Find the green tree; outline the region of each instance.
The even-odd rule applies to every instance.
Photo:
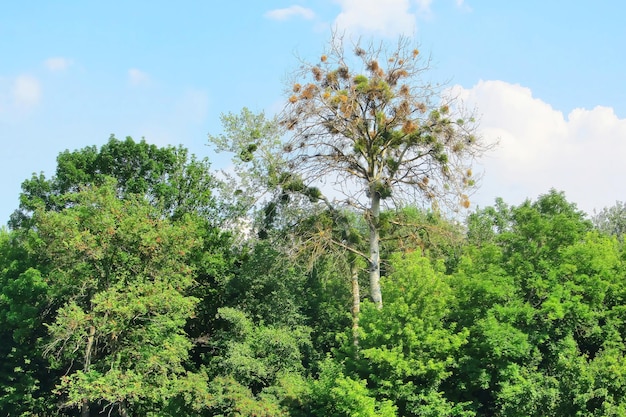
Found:
[[[252,320],[270,325],[296,325],[301,323],[305,320],[303,311],[305,305],[307,277],[304,272],[304,268],[300,268],[288,259],[278,248],[266,241],[259,241],[249,248],[244,248],[233,270],[232,275],[224,289],[224,306],[235,308],[247,314]]]
[[[380,284],[380,221],[381,205],[400,206],[402,202],[429,201],[439,205],[451,195],[461,198],[453,207],[470,206],[465,190],[475,185],[469,163],[488,148],[475,134],[473,119],[463,114],[460,105],[453,99],[439,96],[441,89],[424,82],[423,77],[429,63],[422,60],[418,50],[410,47],[408,40],[400,38],[397,47],[388,49],[372,43],[366,49],[357,43],[352,55],[345,51],[343,38],[336,37],[331,40],[330,48],[317,63],[303,63],[292,85],[288,104],[280,120],[292,137],[284,147],[288,169],[303,180],[307,187],[329,181],[344,185],[335,191],[335,203],[352,207],[362,214],[368,226],[369,242],[366,259],[369,271],[370,297],[379,308],[383,305]]]
[[[157,409],[178,393],[179,379],[184,379],[186,372],[183,365],[191,345],[183,330],[187,320],[193,313],[197,299],[185,294],[193,282],[192,269],[186,264],[187,254],[201,244],[195,223],[182,219],[174,224],[162,218],[161,213],[142,198],[117,199],[115,181],[106,181],[103,185],[63,195],[63,203],[68,207],[60,211],[35,210],[33,219],[37,232],[35,247],[51,267],[46,279],[50,303],[59,305],[53,322],[46,324],[49,335],[45,350],[55,366],[66,372],[57,387],[64,406],[80,407],[82,416],[88,416],[90,405],[99,404],[104,408],[118,408],[120,415]]]
[[[297,306],[289,306],[287,312],[307,310],[307,321],[316,324],[315,339],[327,347],[334,345],[334,335],[345,321],[343,311],[339,312],[336,307],[342,308],[346,289],[352,288],[352,301],[353,323],[357,325],[360,300],[360,261],[355,257],[364,256],[353,240],[362,240],[355,224],[359,222],[351,212],[334,210],[315,187],[306,187],[298,177],[291,174],[282,149],[281,132],[277,120],[267,119],[263,113],[255,114],[244,107],[239,114],[222,114],[224,132],[217,136],[209,135],[209,140],[219,152],[225,151],[231,153],[235,174],[233,178],[226,173],[234,199],[233,206],[238,206],[241,226],[250,230],[248,243],[254,248],[244,257],[249,258],[263,250],[266,259],[257,258],[254,262],[244,262],[229,286],[239,307],[250,313],[252,308],[274,309],[276,314],[277,305],[293,302],[294,298],[283,291],[286,283],[295,283],[291,273],[284,280],[285,272],[295,270],[288,265],[299,265],[299,275],[309,277],[306,286],[299,289],[301,295],[307,293],[307,297],[297,297]],[[267,298],[242,304],[241,296],[260,286],[271,291],[270,296],[276,300],[276,296],[285,297],[282,302],[267,303]],[[272,280],[265,280],[272,275],[281,282],[267,286]],[[243,279],[250,289],[240,289]],[[255,236],[267,243],[260,243],[253,240]],[[348,238],[353,246],[341,243]],[[278,314],[284,318],[293,316],[289,314]],[[320,322],[330,326],[319,326]],[[273,268],[264,267],[271,264]]]
[[[2,341],[0,345],[0,410],[9,415],[51,415],[55,411],[54,398],[51,392],[54,386],[54,379],[57,375],[49,370],[48,362],[41,353],[38,341],[47,335],[42,324],[44,318],[41,312],[46,310],[48,303],[47,295],[49,287],[46,278],[46,266],[39,264],[24,243],[22,234],[1,228],[0,233],[0,337]]]
[[[215,202],[213,195],[217,182],[211,173],[207,159],[200,160],[189,154],[187,148],[173,146],[159,147],[148,143],[143,140],[136,142],[129,137],[122,141],[111,136],[106,144],[101,147],[92,146],[73,151],[66,150],[58,155],[55,175],[48,179],[43,174],[35,175],[23,182],[19,209],[11,216],[10,225],[14,228],[24,226],[35,208],[42,205],[48,210],[62,210],[66,205],[61,196],[69,192],[75,192],[88,185],[102,185],[109,176],[117,180],[117,195],[121,198],[132,195],[142,195],[169,216],[178,217],[185,213],[193,212],[215,220],[216,212]]]
[[[256,114],[244,107],[239,114],[228,113],[221,116],[224,132],[219,135],[208,135],[208,139],[217,152],[230,152],[234,173],[222,171],[222,175],[228,191],[223,196],[235,210],[232,221],[239,221],[238,226],[249,229],[251,237],[255,235],[262,239],[268,239],[272,233],[293,225],[301,216],[308,217],[321,196],[317,188],[304,186],[301,179],[293,174],[284,157],[282,138],[282,130],[276,118],[267,118],[263,112]]]
[[[366,385],[366,380],[357,380],[345,375],[343,367],[334,361],[327,359],[321,363],[321,369],[318,378],[310,382],[310,389],[307,400],[307,415],[322,417],[326,416],[349,417],[396,417],[397,409],[390,400],[378,401]]]
[[[450,318],[450,307],[453,303],[453,293],[446,281],[441,261],[434,265],[418,252],[392,256],[390,275],[381,283],[387,295],[386,307],[380,311],[373,303],[365,303],[360,320],[361,326],[360,349],[358,356],[349,354],[345,361],[348,369],[367,380],[367,384],[376,397],[391,400],[401,416],[473,416],[464,403],[456,403],[447,398],[442,386],[458,365],[458,357],[462,346],[466,343],[468,332],[455,324]]]
[[[207,370],[210,380],[208,389],[212,396],[207,403],[207,409],[214,415],[241,415],[278,416],[289,415],[287,410],[300,402],[299,397],[305,384],[303,377],[305,355],[310,348],[310,329],[304,326],[280,324],[272,325],[254,321],[243,312],[234,308],[226,307],[218,309],[218,317],[223,323],[222,329],[213,335],[212,353]]]
[[[470,244],[450,282],[455,294],[451,318],[469,331],[469,336],[460,358],[458,371],[443,384],[450,397],[458,401],[472,403],[472,407],[480,416],[558,416],[569,415],[602,416],[619,415],[624,406],[623,393],[624,324],[623,319],[624,275],[623,254],[617,240],[594,232],[584,214],[566,200],[563,194],[552,191],[533,202],[528,201],[516,207],[510,207],[500,201],[497,206],[474,214],[470,220]]]
[[[112,178],[116,179],[115,197],[122,200],[140,197],[154,207],[164,219],[189,222],[188,216],[193,216],[203,244],[188,254],[188,264],[194,268],[196,279],[193,285],[187,289],[188,294],[200,299],[196,309],[197,315],[187,321],[187,332],[194,342],[192,359],[196,365],[200,364],[203,351],[203,342],[209,333],[222,297],[236,254],[232,251],[233,235],[230,231],[220,228],[231,216],[232,208],[226,203],[220,204],[218,199],[220,183],[212,174],[209,163],[206,159],[198,159],[181,146],[158,147],[142,140],[137,142],[128,137],[124,140],[119,140],[112,136],[102,147],[92,146],[73,151],[63,151],[57,158],[57,167],[53,176],[47,178],[41,173],[23,182],[19,208],[13,215],[10,224],[18,236],[27,236],[33,224],[33,213],[35,209],[60,212],[74,203],[66,195],[104,184]],[[45,269],[45,263],[40,259],[33,259],[35,269]],[[43,317],[45,310],[42,306],[40,322],[49,322],[50,317]]]
[[[626,233],[626,203],[617,201],[615,205],[607,208],[602,209],[599,213],[595,214],[592,218],[593,223],[596,228],[602,232],[607,234],[614,235],[622,242]]]

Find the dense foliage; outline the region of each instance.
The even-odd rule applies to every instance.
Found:
[[[331,54],[303,71],[315,80],[299,88],[289,106],[307,112],[293,129],[301,135],[313,128],[315,139],[352,140],[339,164],[358,171],[368,157],[376,169],[364,176],[369,200],[334,204],[281,157],[280,125],[248,111],[223,117],[226,133],[211,139],[221,150],[235,153],[235,178],[212,173],[208,160],[199,160],[182,147],[163,147],[111,137],[105,145],[60,153],[56,173],[50,178],[38,174],[23,182],[18,208],[0,234],[0,414],[11,417],[110,416],[280,416],[397,417],[626,416],[626,267],[624,203],[605,209],[590,219],[556,190],[513,207],[498,199],[494,206],[472,212],[464,222],[448,220],[436,207],[426,210],[414,200],[385,207],[379,203],[409,185],[418,187],[417,196],[438,189],[423,176],[437,172],[442,190],[458,181],[472,187],[471,171],[449,172],[448,156],[470,151],[474,138],[459,120],[452,121],[442,107],[425,114],[401,81],[413,73],[395,73],[409,62],[395,54],[385,72],[368,60],[366,75],[348,73]],[[330,111],[334,123],[339,115],[374,119],[360,126],[360,136],[319,120]],[[374,274],[379,288],[368,297],[359,290]],[[307,171],[315,170],[309,141],[303,145]],[[392,165],[409,154],[405,168]],[[332,152],[316,156],[331,163]]]
[[[515,207],[502,202],[469,215],[465,231],[435,214],[412,208],[383,213],[383,289],[387,300],[382,310],[362,296],[356,344],[351,314],[350,256],[327,247],[309,246],[293,254],[293,243],[305,227],[316,228],[326,217],[313,217],[273,235],[284,238],[268,240],[234,230],[222,230],[216,210],[220,184],[209,172],[172,205],[171,194],[160,195],[149,190],[165,189],[172,176],[154,177],[149,187],[132,188],[119,178],[121,170],[112,169],[92,177],[76,174],[73,184],[60,188],[58,176],[48,180],[42,176],[26,181],[22,204],[12,228],[0,230],[0,329],[1,335],[0,410],[7,416],[117,415],[282,416],[618,416],[626,414],[626,312],[625,255],[620,232],[608,223],[619,225],[618,208],[608,209],[593,222],[555,190]],[[137,179],[146,160],[154,157],[141,152],[146,145],[112,139],[102,148],[63,153],[57,175],[67,177],[68,166],[78,166],[85,152],[98,154],[123,145],[129,149],[137,172],[123,174]],[[365,229],[346,214],[344,224],[354,235]],[[193,158],[181,162],[182,173],[198,162]],[[155,149],[163,154],[186,152],[180,148]],[[357,279],[367,280],[367,272],[360,270]],[[85,162],[82,173],[95,169]]]

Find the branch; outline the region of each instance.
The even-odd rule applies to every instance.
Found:
[[[364,258],[368,263],[371,263],[371,258],[362,252],[355,249],[348,245],[344,243],[331,238],[330,242],[339,246],[354,254]]]

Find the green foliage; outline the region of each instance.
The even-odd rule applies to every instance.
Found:
[[[305,322],[312,330],[311,336],[314,349],[312,353],[311,366],[315,369],[315,361],[323,359],[327,353],[340,344],[336,337],[350,326],[351,320],[350,316],[351,294],[350,282],[346,278],[346,272],[349,267],[341,256],[335,256],[331,253],[317,260],[308,274],[305,288],[302,294],[302,310]]]
[[[240,255],[237,264],[233,269],[233,274],[224,289],[225,306],[236,308],[246,313],[253,321],[273,325],[286,325],[291,326],[302,322],[304,318],[302,311],[306,296],[306,277],[301,269],[292,264],[269,242],[263,241],[258,243]]]
[[[187,253],[200,243],[194,224],[189,221],[180,221],[174,224],[160,218],[160,213],[143,199],[131,198],[122,201],[116,197],[115,182],[107,181],[102,187],[94,187],[75,194],[66,194],[67,208],[59,212],[36,210],[33,217],[41,243],[41,255],[52,267],[47,277],[49,301],[61,307],[56,311],[54,321],[46,325],[48,332],[46,348],[54,367],[66,373],[56,388],[66,406],[80,406],[85,401],[138,410],[159,407],[177,392],[171,388],[180,374],[184,374],[183,364],[192,345],[182,330],[192,313],[197,300],[184,294],[193,282],[191,270],[185,263]]]
[[[590,224],[574,206],[566,201],[562,194],[552,191],[533,202],[527,202],[517,207],[507,207],[501,201],[497,206],[476,214],[470,222],[470,237],[474,245],[469,247],[451,283],[457,296],[452,318],[469,329],[468,343],[463,347],[458,373],[446,382],[447,389],[460,401],[470,401],[479,415],[510,416],[616,415],[623,406],[623,388],[625,381],[617,366],[611,383],[604,378],[606,360],[621,364],[625,351],[623,344],[626,329],[617,317],[622,310],[624,287],[623,279],[624,267],[620,248],[615,240],[591,232]]]
[[[302,370],[303,350],[308,347],[310,330],[302,326],[295,327],[255,325],[243,312],[230,308],[221,308],[219,312],[220,318],[228,322],[233,328],[223,334],[226,339],[221,343],[225,343],[224,355],[216,359],[216,369],[221,369],[222,373],[233,376],[241,383],[249,387],[256,393],[276,383],[281,374],[288,372],[296,373]]]
[[[356,380],[345,375],[342,366],[327,358],[321,365],[319,377],[312,381],[308,401],[309,415],[321,417],[329,416],[346,417],[395,417],[397,409],[388,399],[381,402],[376,400],[371,391],[367,388],[365,380]]]
[[[259,416],[260,417],[280,417],[289,415],[282,408],[273,396],[265,396],[258,398],[251,393],[249,389],[230,376],[219,376],[214,378],[209,382],[208,391],[211,399],[206,403],[207,416],[234,417]]]
[[[384,309],[365,301],[356,320],[350,316],[352,283],[363,284],[369,242],[364,239],[373,224],[354,211],[337,209],[295,172],[282,169],[272,133],[277,126],[245,113],[227,120],[240,140],[235,149],[250,153],[249,165],[258,168],[251,184],[261,184],[272,194],[258,206],[266,207],[267,240],[241,240],[215,227],[215,219],[234,214],[211,194],[214,183],[204,162],[189,160],[181,148],[161,148],[113,139],[99,151],[96,147],[61,154],[54,178],[34,177],[26,183],[12,230],[0,229],[0,408],[6,416],[75,416],[83,406],[114,415],[177,416],[517,416],[621,416],[626,414],[626,259],[619,229],[620,206],[605,210],[591,222],[556,190],[515,207],[501,201],[469,216],[465,242],[459,225],[413,207],[382,211],[374,223],[381,237]],[[436,123],[414,137],[398,138],[398,132],[377,131],[378,142],[355,142],[355,153],[388,140],[391,147],[409,139],[432,147],[433,157],[446,164],[436,135],[444,134],[450,109],[441,106],[425,117]],[[387,88],[394,88],[394,79],[378,80],[381,76],[372,63],[365,76],[352,76],[347,69],[336,71],[329,83],[352,83],[374,100],[384,100]],[[386,190],[379,182],[369,190],[383,197]],[[386,122],[380,110],[372,115],[378,125]],[[397,162],[388,162],[389,169],[402,169]],[[353,323],[358,323],[358,338],[354,340]]]
[[[260,239],[269,239],[280,229],[293,222],[302,212],[303,208],[324,199],[320,189],[308,184],[303,177],[296,174],[292,165],[285,160],[284,156],[287,151],[282,142],[282,130],[276,119],[267,118],[263,112],[256,114],[244,107],[239,114],[228,113],[221,116],[224,133],[217,135],[209,135],[209,142],[217,152],[229,152],[232,156],[234,175],[230,172],[222,172],[222,176],[226,178],[222,186],[221,199],[227,202],[232,211],[231,220],[244,218],[253,220],[250,226]]]
[[[208,139],[217,152],[228,152],[232,154],[236,178],[230,178],[227,182],[227,189],[222,198],[228,199],[233,189],[238,190],[236,202],[244,215],[254,205],[256,200],[261,193],[275,188],[283,171],[282,146],[278,126],[274,120],[266,118],[264,113],[256,114],[244,107],[239,114],[228,113],[221,116],[224,133],[219,135],[213,135],[209,134]]]
[[[462,226],[443,217],[439,212],[421,210],[415,207],[408,206],[398,210],[386,210],[381,212],[379,224],[381,236],[381,250],[382,258],[386,259],[396,252],[401,253],[419,251],[434,262],[444,261],[447,271],[452,270],[458,262],[465,240]]]
[[[41,174],[23,182],[19,208],[11,217],[10,225],[14,228],[26,226],[33,211],[39,207],[49,210],[59,211],[68,205],[63,198],[64,194],[78,191],[90,185],[103,185],[108,177],[116,178],[118,196],[122,198],[132,195],[141,195],[169,216],[175,218],[180,217],[185,213],[196,213],[216,220],[217,215],[213,193],[217,182],[211,173],[207,159],[199,160],[194,156],[189,156],[186,148],[169,146],[161,148],[147,143],[143,140],[138,143],[128,136],[123,142],[111,136],[108,142],[99,149],[93,146],[73,151],[66,150],[57,157],[57,168],[54,176],[48,180]]]
[[[43,319],[42,314],[48,304],[46,299],[48,289],[43,266],[37,264],[21,241],[21,236],[16,232],[0,228],[0,340],[0,410],[10,415],[22,415],[23,413],[44,414],[55,409],[55,399],[50,397],[53,384],[50,380],[51,373],[47,369],[48,361],[44,359],[38,347],[40,339],[46,334],[41,324]]]
[[[300,374],[303,370],[304,355],[310,348],[310,329],[302,326],[266,325],[254,322],[242,311],[231,308],[219,308],[219,317],[224,323],[223,330],[214,336],[213,353],[208,371],[211,378],[208,391],[220,397],[211,403],[209,409],[216,415],[266,415],[285,415],[287,408],[296,406],[299,402],[300,388],[303,384]]]
[[[364,304],[360,320],[359,352],[349,353],[345,358],[346,367],[368,381],[368,385],[378,398],[390,399],[398,408],[399,415],[408,416],[467,416],[474,415],[462,404],[454,404],[440,391],[440,387],[458,365],[457,360],[458,354],[469,334],[448,320],[449,307],[453,300],[452,292],[442,272],[443,265],[432,266],[429,260],[414,252],[404,255],[397,255],[392,258],[392,273],[382,282],[388,301],[381,311],[370,303]],[[353,348],[346,344],[346,350],[350,352]]]

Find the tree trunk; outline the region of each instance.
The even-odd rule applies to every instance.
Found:
[[[380,206],[380,194],[376,190],[373,184],[370,188],[370,212],[368,218],[368,222],[370,231],[369,238],[369,274],[370,296],[373,302],[376,304],[377,308],[381,309],[383,305],[380,284],[380,239],[379,228]]]
[[[355,348],[355,354],[358,355],[359,337],[358,333],[359,327],[360,301],[360,288],[358,278],[358,269],[355,258],[350,263],[351,272],[352,294],[352,324],[353,344]]]
[[[89,370],[91,361],[92,350],[95,337],[95,326],[91,325],[89,329],[89,334],[87,339],[87,343],[85,349],[83,370],[86,374]],[[89,400],[85,398],[82,400],[81,411],[81,417],[89,417],[90,413]]]
[[[89,417],[90,415],[89,401],[87,399],[83,399],[82,401],[81,408],[81,417]]]
[[[129,417],[130,413],[129,415],[128,409],[126,405],[126,400],[125,402],[124,400],[120,402],[119,407],[119,412],[121,417]]]

